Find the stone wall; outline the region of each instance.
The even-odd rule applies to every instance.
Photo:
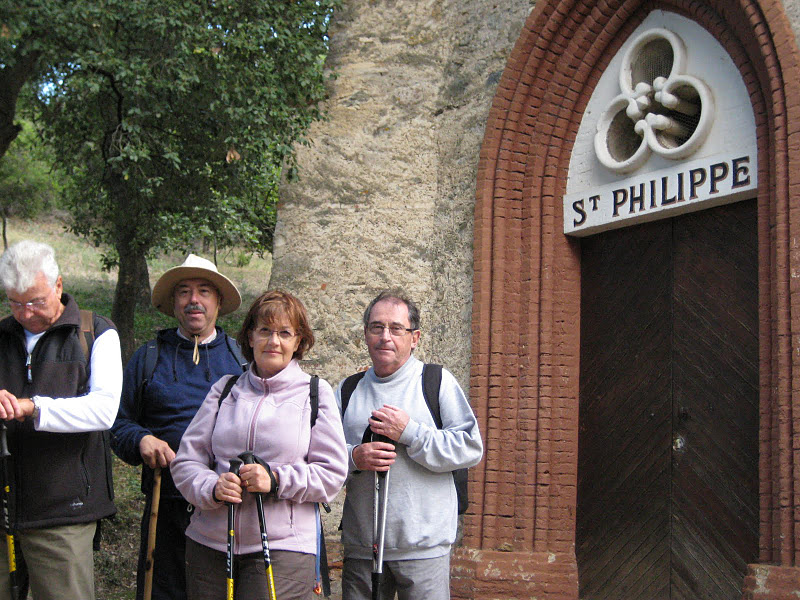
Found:
[[[384,287],[402,286],[419,303],[422,315],[422,340],[417,357],[445,364],[467,390],[469,380],[473,225],[477,165],[487,117],[504,64],[531,9],[532,0],[446,0],[346,0],[332,21],[329,65],[339,76],[330,84],[329,121],[314,125],[310,135],[312,146],[298,148],[299,180],[282,186],[270,287],[281,287],[298,294],[310,311],[317,340],[306,367],[335,384],[344,376],[370,363],[362,339],[361,315],[368,301]]]

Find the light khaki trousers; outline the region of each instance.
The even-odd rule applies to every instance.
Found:
[[[71,525],[40,529],[20,530],[15,535],[16,555],[23,554],[30,581],[30,591],[34,600],[95,600],[94,582],[93,541],[96,529],[96,521],[87,524]],[[0,542],[0,600],[11,600],[9,580],[7,543],[3,531]]]

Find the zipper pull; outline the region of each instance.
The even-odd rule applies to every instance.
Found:
[[[28,383],[32,383],[33,379],[32,378],[32,356],[29,352],[27,355],[26,361],[27,381]]]

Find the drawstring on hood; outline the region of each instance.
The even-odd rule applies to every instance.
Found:
[[[199,350],[198,346],[199,342],[199,335],[194,335],[194,347],[192,359],[195,365],[198,365],[200,360]]]

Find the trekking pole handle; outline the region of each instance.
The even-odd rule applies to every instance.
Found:
[[[397,442],[386,436],[381,434],[377,434],[371,430],[370,424],[367,426],[362,437],[362,443],[377,442],[382,442],[390,444],[396,447]]]
[[[247,451],[239,454],[238,457],[243,464],[252,464],[256,462],[254,453],[251,451]]]
[[[7,438],[7,427],[4,421],[0,421],[0,458],[6,458],[11,456],[11,455],[8,449]]]

